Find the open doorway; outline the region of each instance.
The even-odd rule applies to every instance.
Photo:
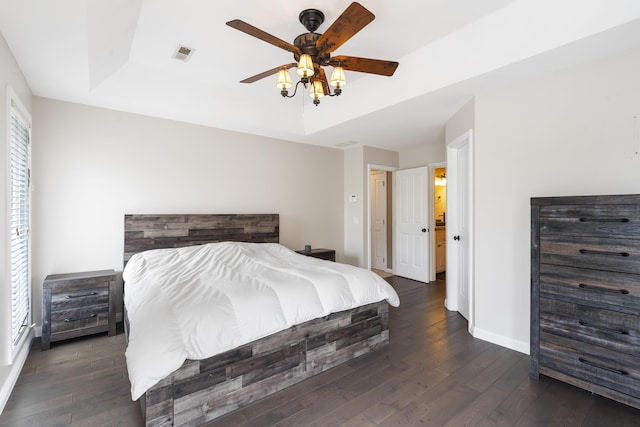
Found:
[[[392,171],[371,168],[369,179],[369,211],[370,237],[369,242],[370,266],[373,271],[384,277],[392,275],[392,261],[393,257],[392,250],[392,218],[393,214],[392,209],[392,202],[393,198],[392,191],[393,186],[392,183],[393,176]]]
[[[435,259],[434,265],[435,267],[436,279],[442,280],[446,280],[446,190],[446,167],[434,167],[433,174],[434,189],[433,193],[434,197],[433,203],[434,209],[433,213],[435,221],[435,249],[434,253]]]

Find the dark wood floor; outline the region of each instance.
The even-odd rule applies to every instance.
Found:
[[[401,296],[401,307],[390,311],[390,328],[391,344],[386,348],[324,373],[213,422],[208,426],[408,426],[419,425],[442,426],[636,426],[640,425],[640,411],[550,379],[532,380],[528,377],[529,357],[519,353],[473,338],[468,334],[466,321],[456,313],[447,312],[443,306],[445,284],[440,280],[427,284],[394,277],[388,279]],[[51,351],[41,352],[36,342],[0,421],[1,426],[49,426],[60,425],[113,426],[140,426],[142,422],[137,404],[130,399],[124,356],[125,341],[121,331],[115,338],[104,335],[53,344]]]

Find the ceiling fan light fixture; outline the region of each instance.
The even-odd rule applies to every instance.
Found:
[[[314,72],[314,68],[311,56],[308,54],[301,54],[300,57],[297,68],[297,74],[303,77],[309,77],[313,76]]]
[[[309,96],[310,94],[310,96],[313,100],[314,105],[318,106],[320,102],[320,98],[321,98],[325,95],[324,92],[322,81],[318,80],[314,80],[310,88]]]
[[[330,85],[337,88],[340,88],[346,85],[346,78],[344,70],[341,66],[336,66],[338,67],[334,67],[332,73],[330,81]]]
[[[288,97],[288,89],[292,87],[292,83],[288,69],[280,69],[278,73],[277,83],[277,87],[282,91],[280,92],[283,97]]]
[[[286,90],[292,87],[292,81],[290,77],[289,71],[285,69],[281,69],[278,73],[277,82],[277,87],[282,90]]]

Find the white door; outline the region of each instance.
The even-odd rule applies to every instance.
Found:
[[[371,209],[371,262],[372,268],[383,270],[387,270],[387,192],[386,171],[372,171],[370,178],[370,189],[371,193],[370,197]]]
[[[447,154],[448,169],[447,174],[447,245],[447,308],[457,311],[469,321],[470,331],[473,327],[472,268],[473,263],[472,242],[472,145],[471,130],[448,145]]]
[[[400,276],[428,283],[430,275],[429,263],[428,194],[428,167],[421,167],[412,169],[397,171],[394,178],[396,207],[394,212],[395,234],[395,246],[394,250],[395,260],[393,267],[394,274]]]

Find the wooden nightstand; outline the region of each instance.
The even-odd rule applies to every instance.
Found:
[[[322,248],[314,249],[310,251],[301,250],[297,250],[296,253],[312,257],[331,261],[335,262],[336,257],[335,256],[335,250],[326,249]]]
[[[50,275],[46,277],[43,283],[42,334],[42,350],[49,350],[51,342],[107,331],[109,335],[115,335],[116,330],[115,313],[115,282],[116,276],[114,270],[103,270],[86,272]]]

